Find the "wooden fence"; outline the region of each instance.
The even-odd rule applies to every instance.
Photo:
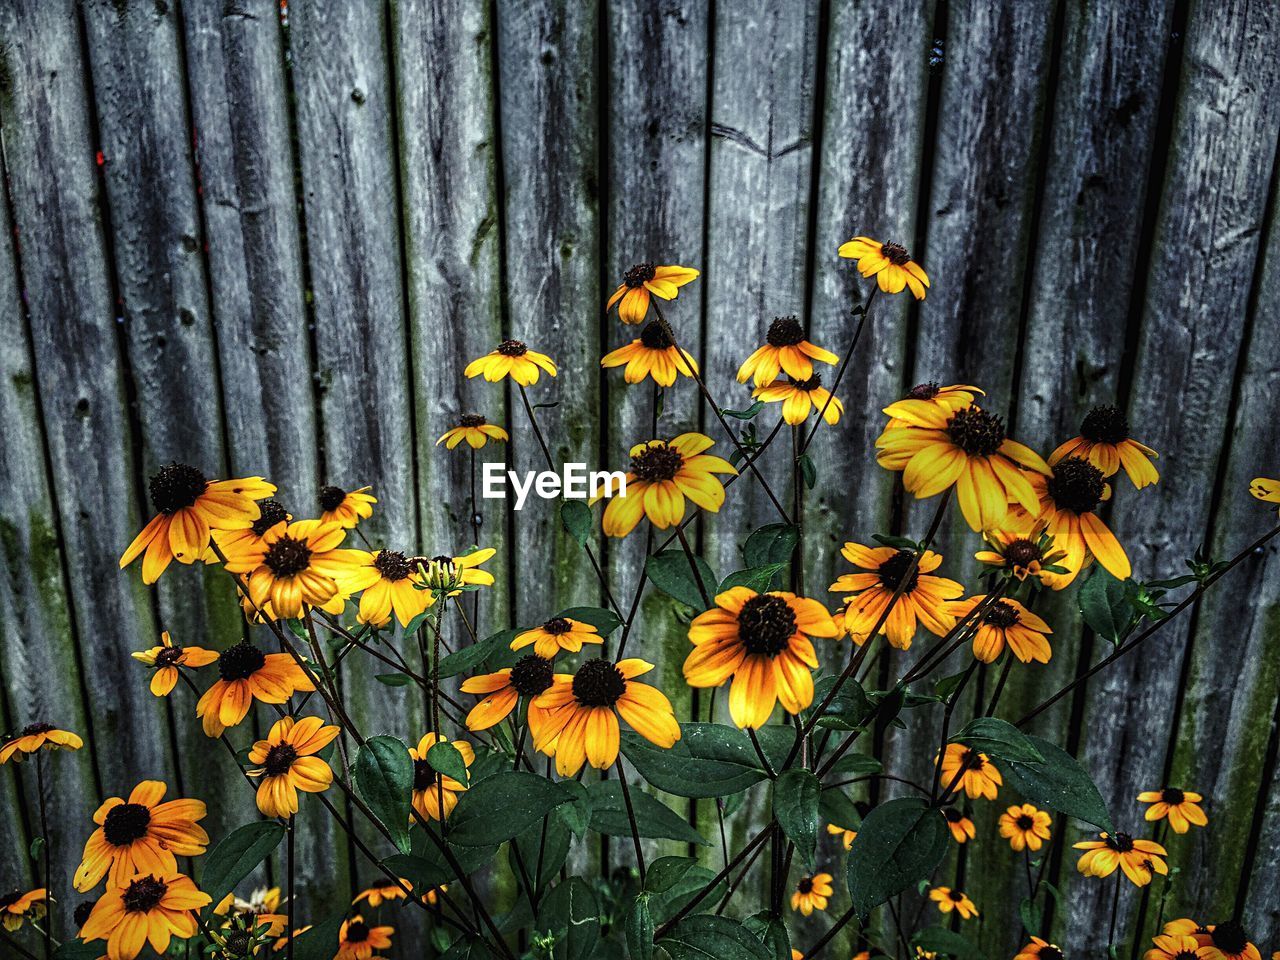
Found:
[[[0,616],[4,725],[47,719],[91,734],[85,751],[58,757],[49,791],[54,868],[70,876],[95,803],[150,775],[209,801],[214,835],[254,816],[251,795],[198,729],[185,690],[156,701],[130,655],[168,629],[183,643],[225,647],[245,629],[224,579],[186,568],[148,589],[115,562],[148,513],[145,477],[173,458],[224,475],[267,474],[298,514],[313,510],[319,484],[372,485],[380,502],[368,535],[435,554],[469,542],[466,459],[433,446],[461,411],[477,410],[510,427],[515,468],[540,466],[517,397],[461,377],[462,366],[510,333],[557,358],[561,376],[536,391],[556,457],[615,466],[648,431],[650,394],[599,370],[599,356],[630,336],[600,309],[622,270],[646,258],[704,270],[671,311],[726,405],[746,405],[732,372],[774,315],[797,313],[831,350],[847,344],[856,276],[834,250],[856,232],[906,240],[935,283],[925,304],[881,300],[841,392],[849,412],[814,442],[820,485],[805,497],[808,584],[817,596],[836,574],[841,542],[924,522],[870,456],[882,406],[918,381],[977,382],[1020,437],[1045,452],[1070,435],[1092,404],[1116,401],[1162,458],[1160,486],[1139,496],[1121,486],[1113,517],[1140,579],[1174,576],[1199,544],[1230,554],[1274,519],[1246,494],[1248,479],[1280,469],[1280,233],[1273,216],[1280,109],[1280,7],[1270,0],[812,0],[329,1],[209,0],[15,0],[0,5],[0,104],[5,202],[0,207],[0,520],[4,554]],[[1280,791],[1275,786],[1280,673],[1280,560],[1273,545],[1249,560],[1194,612],[1042,717],[1038,730],[1080,755],[1122,820],[1137,821],[1136,793],[1171,781],[1205,794],[1212,827],[1173,842],[1180,872],[1166,914],[1217,920],[1240,909],[1258,942],[1280,947]],[[554,505],[538,501],[505,518],[491,509],[481,540],[498,548],[485,626],[535,622],[561,608],[602,599],[576,544],[561,530]],[[943,872],[983,908],[986,955],[1011,955],[1021,886],[988,811],[978,820],[989,841],[951,855]],[[1076,876],[1070,851],[1056,846],[1048,875],[1061,891],[1054,936],[1075,956],[1103,955],[1111,886]],[[329,909],[369,871],[320,812],[300,845],[307,908]],[[1056,656],[1004,698],[1014,716],[1103,654],[1066,597],[1051,612]],[[687,643],[658,595],[644,603],[639,647],[687,717],[698,708],[679,675]],[[366,728],[417,737],[422,705],[360,670],[344,681]],[[745,532],[771,517],[754,482],[733,489],[729,512],[699,530],[705,556],[727,573]],[[878,738],[888,768],[906,775],[929,768],[937,732],[913,722]],[[34,777],[9,765],[0,779],[0,813],[22,839],[37,831]],[[643,537],[601,546],[612,581],[628,596],[641,568]],[[687,382],[668,394],[666,424],[718,432]],[[942,546],[954,571],[971,571],[972,538],[953,529]],[[31,868],[6,830],[0,876],[27,883]]]

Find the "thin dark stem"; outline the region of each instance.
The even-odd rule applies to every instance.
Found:
[[[851,906],[803,956],[803,960],[814,960],[823,954],[823,950],[832,939],[850,922],[856,918],[856,909]]]
[[[790,572],[791,590],[801,596],[804,592],[803,479],[800,463],[803,452],[800,448],[800,440],[801,426],[797,425],[791,429],[793,458],[792,471],[793,501],[793,521],[799,532],[793,553]]]
[[[837,374],[829,391],[829,396],[820,411],[816,421],[800,448],[797,457],[804,454],[824,420],[827,408],[834,399],[835,395],[858,344],[872,304],[878,290],[878,285],[873,284],[870,292],[864,302],[863,307],[854,335],[838,369]]]
[[[287,922],[290,933],[295,929],[294,923],[295,911],[295,860],[296,820],[295,816],[289,816],[287,824]],[[287,960],[294,960],[294,937],[290,934],[287,944]]]
[[[931,802],[936,799],[940,784],[941,766],[941,758],[945,755],[949,734],[952,714],[960,696],[975,670],[979,664],[978,660],[974,659],[964,673],[959,683],[945,705],[938,759],[935,763],[930,793]]]
[[[472,538],[475,545],[479,547],[480,531],[482,520],[477,494],[476,450],[470,446],[469,455],[469,470],[470,498]],[[479,627],[480,591],[475,589],[473,597],[473,618]],[[457,605],[461,608],[461,602]]]
[[[889,900],[888,904],[894,923],[896,932],[904,952],[904,956],[910,956],[910,950],[909,945],[902,927],[898,910],[893,900]]]
[[[709,608],[713,605],[711,597],[703,580],[697,564],[695,556],[681,527],[677,525],[676,532],[687,559],[694,578],[705,607]]]
[[[626,776],[620,756],[615,763],[623,796],[627,814],[642,887],[644,886],[646,879],[646,867],[636,820]]]
[[[37,960],[36,955],[27,949],[17,940],[2,928],[0,928],[0,936],[3,936],[4,942],[10,945],[17,953],[17,955],[27,959],[25,960]]]
[[[776,779],[778,775],[763,750],[761,746],[754,728],[747,727],[746,731],[750,740],[761,763],[763,768],[771,779]]]
[[[728,864],[669,920],[656,931],[655,940],[660,939],[668,933],[676,923],[692,912],[698,904],[744,860],[768,838],[777,829],[772,823],[765,828],[736,855],[732,861]]]
[[[1012,650],[1006,652],[1005,660],[998,678],[996,687],[984,713],[988,717],[993,716],[1009,677],[1015,657]]]
[[[45,793],[44,770],[44,751],[37,753],[36,760],[38,802],[41,837],[41,852],[43,880],[46,891],[46,916],[43,933],[44,948],[46,960],[51,960],[53,953],[52,930],[54,921],[52,887],[52,878],[50,866],[50,840],[47,822],[47,803]]]
[[[1111,910],[1108,938],[1108,947],[1109,951],[1113,948],[1114,944],[1116,926],[1118,914],[1120,894],[1120,887],[1123,877],[1123,872],[1116,871],[1116,881]]]

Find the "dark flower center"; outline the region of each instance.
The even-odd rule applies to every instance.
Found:
[[[752,596],[744,603],[737,617],[740,638],[748,653],[774,657],[788,648],[789,641],[796,631],[796,615],[784,598],[767,594]]]
[[[306,543],[289,536],[282,536],[269,547],[264,557],[263,562],[277,578],[286,578],[294,576],[308,568],[312,552]]]
[[[251,957],[254,937],[249,930],[234,930],[226,936],[225,947],[226,955],[232,958]]]
[[[957,890],[953,890],[949,892],[949,897],[953,902],[958,903],[964,899],[963,893]]]
[[[83,927],[97,902],[96,900],[88,900],[78,903],[73,913],[73,921],[77,929]]]
[[[1210,935],[1214,946],[1229,956],[1233,956],[1244,953],[1249,943],[1245,930],[1241,924],[1233,920],[1229,920],[1216,925]]]
[[[1132,837],[1128,833],[1119,832],[1106,838],[1106,844],[1112,849],[1122,853],[1134,850],[1134,842]]]
[[[631,267],[624,275],[624,284],[628,287],[633,289],[641,286],[646,282],[652,280],[656,274],[655,266],[651,263],[646,262]]]
[[[475,428],[485,425],[487,421],[484,416],[476,414],[463,414],[460,418],[460,425],[465,428]]]
[[[1078,457],[1069,457],[1059,462],[1053,469],[1053,476],[1046,480],[1047,491],[1058,507],[1080,514],[1092,512],[1100,503],[1105,490],[1105,481],[1101,471],[1085,459]]]
[[[552,661],[537,655],[529,655],[520,659],[511,669],[510,680],[517,693],[523,696],[538,696],[552,685],[553,667]]]
[[[1180,950],[1175,954],[1173,954],[1171,960],[1198,960],[1199,955],[1198,952],[1189,950]]]
[[[1017,539],[1008,544],[1004,550],[1004,555],[1007,561],[1016,566],[1025,567],[1042,559],[1042,553],[1037,543],[1027,539]]]
[[[104,819],[103,832],[106,841],[114,846],[126,846],[146,835],[151,819],[151,813],[148,807],[134,803],[124,803],[116,806],[109,810]]]
[[[363,921],[356,921],[348,924],[346,935],[346,941],[353,943],[362,942],[368,939],[369,933],[369,928]]]
[[[282,743],[272,746],[264,762],[264,769],[267,776],[279,776],[287,773],[298,756],[296,749],[290,744]]]
[[[881,253],[892,263],[898,266],[906,264],[910,259],[908,251],[902,244],[895,242],[887,242],[882,245]]]
[[[572,630],[572,625],[566,618],[556,617],[545,622],[542,627],[545,632],[556,636],[568,633]]]
[[[1081,435],[1085,440],[1096,443],[1117,444],[1129,438],[1130,429],[1129,424],[1124,414],[1118,407],[1111,405],[1095,406],[1083,419],[1080,430]]]
[[[384,579],[395,582],[406,579],[411,571],[411,567],[403,552],[383,550],[376,555],[372,565],[377,569]]]
[[[1019,621],[1020,615],[1017,609],[1005,601],[998,601],[988,608],[983,618],[985,622],[1001,629],[1007,629]]]
[[[933,381],[917,385],[910,390],[907,395],[906,399],[927,400],[932,399],[938,395],[941,389],[938,383]]]
[[[916,557],[914,553],[906,550],[901,550],[881,564],[878,570],[878,575],[882,584],[888,589],[896,591]],[[912,571],[910,578],[907,582],[903,592],[910,593],[917,586],[919,574],[917,569]]]
[[[1161,801],[1174,807],[1181,804],[1187,799],[1183,790],[1175,788],[1165,788],[1161,793]]]
[[[965,770],[979,771],[984,768],[986,761],[984,757],[978,752],[967,748],[962,755],[961,760],[961,765]]]
[[[414,780],[413,789],[417,791],[423,791],[434,787],[437,773],[425,758],[414,761]]]
[[[157,509],[163,514],[171,515],[182,509],[192,506],[207,487],[207,480],[201,472],[188,465],[175,463],[171,463],[163,467],[149,479],[149,487],[151,498]]]
[[[527,351],[527,347],[524,342],[515,340],[505,340],[497,347],[497,352],[502,355],[513,357],[523,356]]]
[[[595,658],[581,664],[572,681],[573,695],[581,706],[594,707],[610,707],[626,692],[626,680],[613,662],[604,659]]]
[[[181,662],[184,654],[184,649],[181,647],[164,647],[157,653],[155,663],[156,667],[165,667],[177,665]]]
[[[1031,830],[1034,825],[1034,821],[1032,817],[1023,813],[1016,818],[1016,825],[1020,830],[1027,831]]]
[[[963,812],[953,807],[948,807],[943,809],[943,814],[946,820],[951,823],[960,823],[964,818]]]
[[[952,442],[970,456],[979,457],[991,456],[997,452],[1006,438],[1006,433],[1002,418],[987,412],[975,406],[969,406],[958,411],[952,416],[947,425],[946,430]]]
[[[794,346],[804,341],[805,337],[805,332],[796,316],[777,317],[773,320],[766,334],[767,343],[774,347]]]
[[[1064,955],[1060,948],[1055,945],[1041,947],[1039,954],[1040,960],[1064,960]]]
[[[23,728],[21,732],[20,736],[31,736],[50,732],[57,728],[53,725],[45,722],[35,722]]]
[[[654,319],[645,324],[640,333],[640,339],[644,347],[653,350],[664,350],[672,347],[673,343],[663,326]]]
[[[252,525],[253,532],[260,537],[279,522],[288,520],[288,513],[282,504],[273,498],[259,502],[260,516]]]
[[[798,380],[788,377],[792,385],[798,390],[807,392],[815,390],[821,386],[821,376],[815,372],[810,378],[803,380]]]
[[[245,680],[264,667],[267,658],[260,650],[247,641],[243,641],[222,652],[219,657],[219,671],[222,680],[229,681]]]
[[[337,509],[342,504],[346,497],[346,491],[339,487],[331,485],[327,485],[322,488],[319,494],[319,503],[323,512],[331,512]]]
[[[802,894],[810,894],[813,888],[813,883],[812,879],[808,877],[803,877],[798,884],[798,891]]]
[[[167,884],[153,876],[147,876],[134,879],[122,895],[123,904],[127,912],[147,912],[155,908],[161,901],[167,891]]]
[[[650,482],[670,481],[678,472],[683,464],[683,457],[679,451],[662,441],[645,447],[642,451],[631,458],[631,471],[639,479]]]
[[[13,891],[0,897],[0,909],[6,908],[21,899],[22,893],[18,889]]]

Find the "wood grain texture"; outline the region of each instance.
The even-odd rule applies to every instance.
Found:
[[[1208,535],[1220,448],[1226,436],[1231,394],[1224,371],[1235,370],[1261,237],[1262,219],[1280,127],[1280,66],[1272,54],[1280,24],[1280,12],[1270,4],[1240,2],[1191,10],[1168,173],[1161,201],[1129,409],[1129,420],[1156,450],[1176,451],[1156,490],[1137,494],[1120,479],[1113,503],[1113,524],[1139,578],[1157,578],[1182,573],[1182,563]],[[1151,746],[1165,743],[1177,726],[1177,692],[1188,647],[1190,620],[1172,624],[1148,648],[1120,662],[1082,690],[1085,706],[1083,760],[1114,807],[1117,820],[1142,832],[1136,794],[1161,785],[1164,752]],[[1088,949],[1103,949],[1111,896],[1106,884],[1078,884],[1064,938]],[[1189,237],[1200,252],[1190,260],[1186,254]],[[1121,898],[1122,910],[1132,902],[1128,889]]]

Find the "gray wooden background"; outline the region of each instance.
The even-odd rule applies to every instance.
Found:
[[[1274,520],[1246,491],[1250,477],[1279,471],[1280,233],[1273,216],[1280,109],[1280,8],[1270,0],[823,0],[472,2],[468,0],[293,0],[284,19],[275,0],[11,0],[0,5],[0,106],[4,183],[0,220],[0,534],[0,663],[5,727],[43,719],[87,733],[88,749],[52,758],[53,862],[68,878],[97,802],[150,775],[210,802],[214,835],[254,816],[251,794],[195,723],[185,689],[159,702],[130,656],[168,628],[181,643],[227,646],[244,630],[224,577],[173,569],[153,591],[115,561],[149,514],[145,477],[172,458],[224,475],[267,474],[297,515],[313,512],[318,484],[373,485],[380,507],[364,530],[391,544],[435,554],[466,545],[467,457],[433,445],[461,411],[476,410],[512,429],[515,466],[541,463],[511,393],[461,376],[462,366],[510,334],[557,358],[560,377],[533,390],[557,457],[619,466],[630,443],[647,438],[651,394],[599,369],[599,356],[633,336],[600,310],[624,269],[642,260],[691,264],[704,273],[667,312],[727,406],[749,402],[732,373],[775,314],[802,314],[819,343],[842,352],[858,277],[834,250],[856,232],[906,241],[934,282],[925,304],[882,299],[841,392],[847,418],[814,441],[820,485],[805,495],[808,592],[826,599],[842,541],[893,529],[920,535],[925,519],[870,456],[882,406],[920,380],[977,382],[1021,439],[1046,452],[1071,434],[1090,405],[1115,401],[1128,409],[1137,436],[1162,452],[1160,486],[1137,496],[1121,479],[1112,517],[1142,579],[1174,576],[1199,543],[1230,554]],[[1245,564],[1196,611],[1041,718],[1039,730],[1082,756],[1120,820],[1142,831],[1136,793],[1169,782],[1205,793],[1211,828],[1170,842],[1178,874],[1166,913],[1214,921],[1240,910],[1259,943],[1280,947],[1280,791],[1276,787],[1280,590],[1275,546]],[[534,623],[572,603],[600,603],[599,587],[550,505],[537,500],[516,516],[489,510],[481,540],[499,548],[484,627]],[[966,888],[985,915],[975,934],[994,958],[1016,947],[1020,866],[993,832],[1001,803],[978,812],[984,841],[950,856],[939,880]],[[1047,875],[1062,891],[1053,933],[1076,957],[1101,955],[1112,885],[1079,878],[1059,843]],[[1102,654],[1065,597],[1048,613],[1057,631],[1052,665],[1017,672],[1001,713],[1015,717]],[[330,909],[370,872],[312,803],[301,896],[308,910]],[[0,887],[31,879],[22,848],[36,830],[35,777],[10,765],[0,778]],[[646,600],[634,646],[687,717],[699,708],[679,676],[687,642],[658,596]],[[698,537],[716,571],[729,572],[744,533],[771,518],[767,500],[745,479]],[[416,739],[423,729],[418,699],[375,682],[365,666],[344,681],[364,726]],[[937,731],[915,719],[875,744],[890,770],[908,776],[929,768]],[[701,426],[729,447],[687,382],[668,394],[662,432]],[[645,537],[600,546],[617,594],[631,596]],[[953,528],[943,544],[952,574],[972,570],[973,537]],[[1153,928],[1156,910],[1125,890],[1123,930]],[[1058,821],[1068,844],[1083,831]]]

